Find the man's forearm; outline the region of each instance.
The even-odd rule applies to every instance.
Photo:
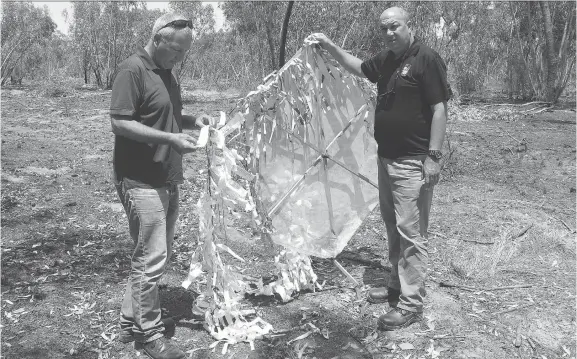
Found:
[[[171,144],[173,140],[173,134],[155,129],[137,122],[137,121],[122,119],[111,117],[112,132],[117,135],[119,135],[133,140],[139,142],[151,144]]]
[[[429,150],[441,150],[443,143],[446,130],[447,117],[446,102],[439,104],[435,105],[433,109],[433,115],[431,127],[430,139]]]
[[[363,73],[361,68],[362,60],[348,53],[338,46],[333,43],[327,44],[323,47],[345,68],[345,69],[355,75],[361,77],[365,77],[364,73]]]

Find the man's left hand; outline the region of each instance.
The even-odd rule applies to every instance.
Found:
[[[425,160],[423,167],[423,173],[426,186],[432,187],[438,183],[441,170],[440,160],[435,160],[428,156]]]

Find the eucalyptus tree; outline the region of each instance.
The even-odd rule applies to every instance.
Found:
[[[568,81],[574,73],[575,61],[575,28],[576,6],[575,2],[556,2],[540,1],[538,2],[509,2],[510,14],[512,21],[512,43],[517,49],[517,53],[526,71],[533,95],[537,99],[553,103],[558,100]]]
[[[302,46],[304,38],[314,32],[322,32],[347,51],[360,58],[365,59],[384,49],[378,19],[383,10],[393,5],[405,8],[411,15],[411,27],[419,39],[439,52],[447,64],[450,83],[457,95],[500,96],[503,91],[511,97],[532,98],[555,102],[575,72],[575,2],[532,2],[472,1],[450,2],[439,1],[363,2],[340,1],[336,2],[293,2],[286,32],[286,57],[290,58]],[[225,2],[222,6],[226,19],[225,26],[230,30],[204,36],[199,42],[208,59],[219,59],[218,63],[201,60],[204,73],[249,87],[260,83],[265,76],[282,65],[280,54],[283,48],[281,39],[289,2]]]
[[[107,88],[111,87],[119,65],[122,61],[133,53],[138,45],[143,46],[150,36],[150,31],[155,18],[161,14],[157,11],[148,11],[144,2],[130,1],[120,2],[112,1],[104,2],[73,2],[71,33],[84,73],[85,81],[88,81],[88,70],[93,72],[97,86]]]
[[[57,27],[50,17],[47,8],[39,8],[35,6],[30,2],[5,2],[1,3],[2,10],[1,29],[1,82],[3,85],[16,66],[24,67],[23,65],[36,46],[44,47]]]

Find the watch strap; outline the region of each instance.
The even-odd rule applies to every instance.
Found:
[[[443,156],[442,151],[438,150],[429,150],[428,152],[428,156],[433,158],[437,160],[440,160]]]

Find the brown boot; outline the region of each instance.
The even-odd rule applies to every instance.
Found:
[[[162,337],[153,341],[145,343],[135,343],[135,349],[139,350],[143,350],[150,358],[155,359],[183,359],[187,356],[182,350],[165,338]]]
[[[167,317],[161,319],[164,325],[164,334],[166,337],[170,337],[174,335],[175,329],[175,321],[171,317]],[[119,335],[118,340],[123,343],[129,343],[135,341],[134,336],[132,330],[121,330]]]
[[[367,301],[373,304],[386,303],[388,302],[391,307],[396,307],[399,301],[400,294],[400,290],[395,289],[388,287],[382,287],[380,288],[374,288],[370,290],[367,297]]]
[[[413,323],[420,321],[422,313],[412,312],[399,308],[395,308],[383,315],[378,318],[378,328],[381,330],[394,330],[407,327]]]

